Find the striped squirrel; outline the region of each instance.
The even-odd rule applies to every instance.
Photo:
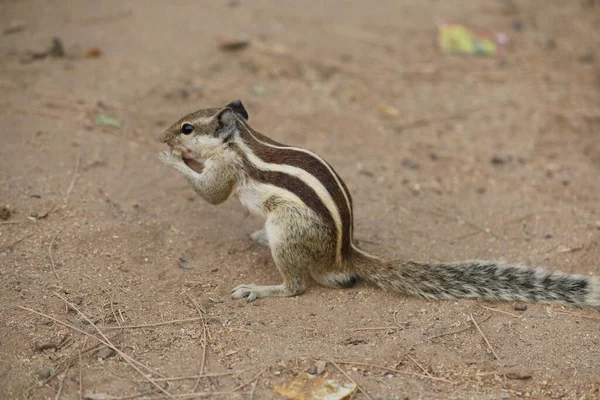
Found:
[[[232,290],[232,297],[236,299],[247,298],[249,302],[258,298],[294,296],[305,291],[309,277],[324,286],[335,288],[351,287],[358,278],[401,294],[431,299],[478,298],[489,300],[526,301],[600,307],[600,278],[574,275],[494,261],[470,261],[447,263],[428,263],[388,260],[369,254],[357,247],[353,239],[353,215],[352,198],[344,182],[327,162],[311,151],[278,143],[249,127],[247,110],[238,99],[221,108],[203,109],[185,116],[165,131],[159,139],[169,147],[158,156],[164,164],[183,175],[199,195],[211,204],[220,204],[233,194],[254,214],[266,219],[264,227],[250,235],[252,239],[270,248],[276,266],[283,278],[283,284],[264,286],[243,283]]]

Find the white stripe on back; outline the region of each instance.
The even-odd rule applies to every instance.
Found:
[[[341,262],[341,252],[343,231],[342,226],[341,216],[337,207],[332,197],[324,185],[314,176],[301,168],[282,164],[268,163],[260,159],[250,148],[243,140],[236,140],[236,143],[240,146],[250,162],[260,170],[281,172],[296,177],[312,188],[330,213],[336,226],[336,263]]]

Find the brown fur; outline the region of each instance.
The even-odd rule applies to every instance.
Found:
[[[311,155],[291,149],[278,149],[266,146],[256,140],[250,134],[245,134],[244,130],[240,130],[242,139],[260,159],[268,163],[287,165],[298,167],[308,172],[324,184],[336,205],[341,217],[343,230],[342,233],[342,257],[347,258],[351,253],[351,240],[352,218],[351,209],[352,205],[347,203],[343,191],[345,189],[338,186],[334,177],[325,166]],[[253,134],[262,138],[266,137],[252,130]],[[267,141],[271,144],[286,146],[272,141]],[[340,177],[338,181],[343,182]]]

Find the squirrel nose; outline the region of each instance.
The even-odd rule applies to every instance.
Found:
[[[160,143],[166,143],[170,141],[173,137],[169,130],[166,130],[158,135],[158,138],[157,138]]]

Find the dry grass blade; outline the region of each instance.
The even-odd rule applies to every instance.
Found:
[[[462,329],[448,332],[436,335],[428,338],[430,340],[442,337],[461,333],[469,330],[473,328],[471,325],[467,327]],[[492,315],[488,315],[488,316],[479,321],[479,323],[482,323],[488,320],[491,316]]]
[[[509,315],[516,318],[520,318],[522,316],[513,313],[501,310],[494,308],[489,307],[481,305],[478,306],[480,307],[487,310],[496,312],[504,314]]]
[[[156,378],[155,381],[160,382],[160,381],[167,382],[171,381],[188,380],[195,380],[199,378],[203,378],[218,377],[223,376],[238,375],[249,370],[242,370],[235,372],[229,372],[209,374],[199,375],[184,376],[176,377]],[[137,382],[147,382],[144,380],[131,380]]]
[[[344,361],[338,361],[339,364],[343,364],[360,366],[373,368],[377,368],[393,372],[395,373],[419,377],[447,383],[454,385],[457,383],[452,381],[442,378],[420,374],[417,373],[398,370],[393,368],[379,365],[363,363]]]
[[[77,355],[70,357],[66,360],[56,366],[54,373],[47,378],[31,387],[27,390],[29,391],[36,386],[42,386],[46,384],[56,377],[78,359]],[[93,345],[81,350],[81,354],[84,355],[90,352],[97,350],[102,346],[105,345],[101,343]],[[122,334],[120,332],[110,338],[111,340]],[[146,382],[145,380],[142,382]]]
[[[253,381],[252,387],[250,393],[250,395],[249,400],[253,400],[254,396],[254,394],[257,384],[256,380],[254,383]]]
[[[404,329],[402,327],[394,326],[389,326],[385,327],[376,327],[356,328],[350,328],[345,330],[352,331],[361,331],[380,330],[400,330]]]
[[[110,306],[113,317],[119,327],[122,327],[121,321],[119,319],[116,314],[114,307],[114,300],[111,294],[110,302]]]
[[[22,309],[49,319],[94,339],[117,352],[119,355],[149,382],[170,398],[174,398],[173,396],[145,374],[137,367],[133,364],[136,363],[149,371],[154,371],[130,357],[119,349],[102,333],[100,337],[94,335],[84,331],[70,324],[40,312],[21,306],[18,307]],[[60,295],[56,294],[56,295],[68,304],[72,309],[76,311],[93,327],[101,333],[100,329],[79,310]]]
[[[83,374],[82,370],[83,368],[81,352],[82,351],[78,350],[79,368],[79,399],[82,400],[84,396],[83,387]]]
[[[471,313],[469,316],[471,320],[486,343],[488,347],[491,351],[494,356],[497,360],[501,360],[500,359],[489,341],[482,331],[477,323],[474,319]]]
[[[366,399],[372,400],[372,399],[364,389],[340,367],[338,364],[331,360],[328,361],[333,365],[347,378],[353,383],[354,383],[359,391],[364,394],[364,396],[368,398]]]
[[[71,181],[65,194],[64,201],[64,205],[66,206],[68,202],[69,197],[71,193],[80,174],[81,162],[81,155],[80,152],[77,156],[73,170],[73,175]]]
[[[207,328],[203,313],[207,312],[203,308],[198,305],[196,301],[186,292],[187,297],[196,309],[202,320],[203,327],[202,338],[202,348],[203,348],[200,368],[199,375],[195,383],[193,391],[196,392],[200,382],[201,377],[204,373],[205,364],[206,360],[207,342],[206,331],[207,333]]]
[[[417,362],[414,358],[407,354],[406,356],[424,372],[427,376],[432,377],[432,376],[421,364]]]
[[[261,376],[268,368],[269,367],[265,367],[255,375],[247,381],[246,382],[241,384],[232,390],[232,392],[235,392],[243,388],[249,384],[253,382]]]
[[[59,378],[59,387],[57,393],[55,397],[55,400],[59,400],[61,394],[64,386],[64,379],[66,379],[70,366],[70,364],[68,364],[66,369],[65,374],[63,378]]]
[[[560,314],[568,315],[577,317],[585,319],[595,320],[596,321],[600,321],[600,317],[596,317],[583,315],[571,312],[565,311],[556,310],[552,310],[552,312]]]
[[[56,293],[54,294],[64,301],[70,308],[74,310],[86,320],[98,333],[107,345],[123,358],[127,363],[139,373],[149,382],[158,389],[166,395],[171,398],[173,398],[173,396],[161,386],[157,383],[151,378],[145,374],[134,364],[133,359],[116,347],[96,325],[87,316],[71,303],[67,301],[64,297]]]
[[[49,251],[49,256],[50,258],[53,271],[57,280],[60,281],[60,279],[56,269],[56,267],[52,252],[52,247],[57,237],[63,229],[58,230],[51,240],[48,251]]]
[[[397,315],[401,307],[405,304],[406,300],[406,298],[404,298],[402,302],[395,310],[393,316],[393,320],[394,322],[399,328],[404,329],[401,324],[397,319]]]
[[[0,221],[0,225],[19,224],[21,223],[25,221],[22,220],[20,221]]]
[[[155,323],[135,325],[123,326],[108,326],[102,328],[106,330],[127,329],[134,329],[154,327],[172,324],[188,322],[196,321],[205,319],[202,317],[195,317],[193,318],[183,319],[177,320],[173,320]]]

